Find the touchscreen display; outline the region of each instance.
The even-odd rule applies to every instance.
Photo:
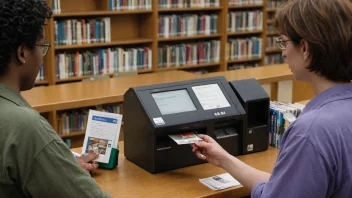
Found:
[[[170,91],[157,93],[153,93],[152,96],[154,99],[162,115],[172,114],[191,111],[197,110],[187,90],[183,89],[183,90]]]

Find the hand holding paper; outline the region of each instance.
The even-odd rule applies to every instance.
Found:
[[[122,120],[122,115],[113,113],[90,110],[89,112],[86,133],[82,150],[82,153],[87,153],[92,152],[98,154],[97,162],[105,163],[109,163],[110,155],[112,148],[117,148],[118,139],[119,137]]]
[[[212,164],[216,166],[221,167],[224,161],[230,158],[230,154],[223,149],[216,141],[209,136],[201,134],[197,136],[205,141],[195,141],[195,143],[191,145],[192,147],[192,151],[196,153],[196,156],[200,159],[206,160]]]

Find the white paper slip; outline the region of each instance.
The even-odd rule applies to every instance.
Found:
[[[173,135],[169,135],[169,137],[173,139],[178,145],[187,144],[191,144],[195,142],[193,141],[199,140],[203,140],[197,136],[196,133],[194,133],[188,132],[190,133],[185,133]]]
[[[232,187],[240,185],[241,184],[228,173],[224,173],[226,174],[223,174],[207,178],[201,179],[199,179],[200,182],[206,186],[213,190],[221,190]]]
[[[98,153],[99,155],[98,159],[95,161],[103,163],[108,163],[110,158],[111,148],[117,148],[118,139],[119,137],[122,119],[122,115],[113,113],[97,111],[93,110],[89,110],[88,120],[84,142],[82,149],[82,154],[89,153],[90,150],[94,151],[94,153]]]
[[[208,110],[222,108],[229,107],[231,106],[220,88],[218,84],[208,84],[210,85],[205,85],[192,87],[193,90],[200,103],[204,110]]]

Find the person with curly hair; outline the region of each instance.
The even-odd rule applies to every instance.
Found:
[[[276,39],[278,47],[282,49],[282,55],[287,58],[288,64],[296,79],[308,82],[312,85],[316,95],[306,106],[297,119],[288,127],[283,136],[280,151],[272,174],[258,170],[244,163],[227,153],[215,140],[208,136],[200,135],[203,140],[192,145],[192,149],[196,156],[226,170],[244,186],[252,190],[251,198],[268,198],[275,197],[293,198],[352,197],[352,82],[352,4],[350,0],[290,0],[278,9],[275,17],[277,29],[281,32],[281,36]]]
[[[36,77],[43,62],[43,58],[46,54],[50,46],[49,42],[45,40],[45,24],[51,18],[52,12],[44,0],[0,0],[0,138],[0,197],[4,198],[9,197],[112,197],[106,193],[102,191],[96,182],[90,177],[89,172],[97,168],[97,164],[91,162],[99,156],[94,154],[76,159],[62,140],[47,121],[38,112],[34,111],[26,101],[21,97],[20,92],[31,89],[34,85]]]

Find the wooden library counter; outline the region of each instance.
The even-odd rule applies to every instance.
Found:
[[[161,173],[153,174],[148,172],[126,159],[123,153],[123,140],[119,144],[120,150],[118,162],[118,167],[113,170],[109,170],[99,169],[93,173],[93,177],[101,187],[103,189],[115,197],[154,197],[152,198],[166,197],[170,198],[175,197],[231,197],[238,197],[249,196],[250,192],[248,189],[241,186],[231,188],[219,191],[213,191],[199,182],[199,179],[213,176],[224,173],[227,171],[207,163],[169,171]],[[268,172],[272,172],[279,150],[269,146],[268,150],[248,155],[238,156],[239,159],[248,164],[260,170]],[[77,152],[81,152],[80,148],[72,150]]]
[[[36,87],[31,90],[22,92],[23,97],[25,98],[34,109],[40,112],[46,112],[58,110],[71,109],[102,104],[122,102],[124,93],[131,87],[164,83],[210,77],[219,76],[224,76],[228,81],[252,78],[257,79],[262,84],[270,83],[293,79],[292,73],[286,64],[281,65],[277,65],[246,69],[211,73],[199,76],[185,71],[170,71],[119,78],[114,78],[102,80],[64,84],[45,87]]]
[[[235,80],[239,80],[251,78],[255,78],[261,84],[269,84],[275,82],[275,83],[280,81],[293,80],[293,75],[287,64],[278,64],[280,65],[275,65],[267,66],[252,68],[244,69],[219,72],[210,73],[202,75],[203,78],[218,76],[223,76],[229,81]]]
[[[22,96],[26,99],[33,108],[39,112],[46,112],[58,110],[70,109],[112,103],[122,102],[124,93],[131,87],[149,85],[194,79],[196,75],[183,71],[166,71],[168,72],[163,72],[133,76],[128,76],[121,78],[114,78],[92,81],[81,82],[64,84],[45,87],[36,87],[31,90],[22,92]]]

